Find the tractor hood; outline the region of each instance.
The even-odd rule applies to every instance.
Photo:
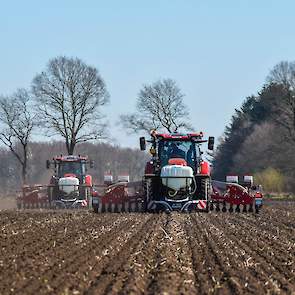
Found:
[[[63,193],[69,194],[75,191],[79,190],[79,179],[71,176],[72,177],[66,177],[60,178],[58,182],[59,188],[59,190],[65,192]]]

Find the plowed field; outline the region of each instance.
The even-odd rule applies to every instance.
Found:
[[[295,203],[273,203],[265,206],[259,215],[247,213],[215,213],[169,214],[95,214],[91,212],[71,211],[0,211],[0,294],[248,294],[295,294]]]

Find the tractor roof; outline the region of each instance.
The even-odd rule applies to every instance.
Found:
[[[152,136],[159,139],[174,140],[185,140],[189,141],[194,139],[201,140],[203,136],[203,132],[198,132],[200,133],[195,133],[181,134],[177,133],[167,134],[163,133],[157,134],[159,133],[154,133]]]
[[[57,156],[53,158],[53,160],[61,162],[72,162],[87,161],[87,159],[89,158],[78,155],[78,156],[71,155],[67,156],[59,155],[61,156]]]

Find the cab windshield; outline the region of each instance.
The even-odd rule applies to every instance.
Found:
[[[161,166],[164,166],[168,164],[169,159],[174,158],[181,158],[185,160],[186,160],[187,164],[193,168],[196,166],[197,158],[199,155],[199,149],[197,148],[195,143],[190,141],[176,141],[162,140],[159,144],[159,157],[161,161]]]
[[[85,166],[80,162],[62,162],[61,164],[60,162],[58,169],[58,173],[59,177],[63,177],[66,174],[75,174],[76,176],[80,176],[84,174],[83,167]]]

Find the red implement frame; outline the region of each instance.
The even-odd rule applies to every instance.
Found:
[[[129,183],[125,182],[121,182],[105,187],[102,191],[98,191],[98,198],[99,202],[98,207],[98,212],[141,212],[143,209],[143,202],[144,200],[142,186],[142,181],[138,182],[133,182]],[[97,186],[97,188],[104,188],[101,186]]]
[[[29,186],[27,185],[23,187],[22,192],[18,195],[17,200],[17,205],[18,209],[25,209],[44,208],[49,208],[50,204],[49,199],[47,193],[47,186],[43,185],[37,185]]]
[[[215,201],[224,202],[234,205],[249,205],[254,203],[255,201],[255,193],[256,191],[249,190],[242,186],[238,184],[232,183],[225,183],[217,181],[212,181],[212,187],[213,193],[212,191],[211,199]]]
[[[49,196],[48,195],[48,191],[53,188],[54,188],[54,185],[31,185],[33,186],[25,185],[27,186],[23,186],[22,193],[21,191],[17,197],[17,208],[20,209],[25,209],[52,208],[56,208],[56,203],[53,203],[57,200],[50,200]],[[89,203],[91,200],[86,199],[84,200],[79,200],[80,207],[83,208],[87,208],[89,207]],[[90,191],[92,190],[92,186],[82,185],[84,187],[89,187]]]

